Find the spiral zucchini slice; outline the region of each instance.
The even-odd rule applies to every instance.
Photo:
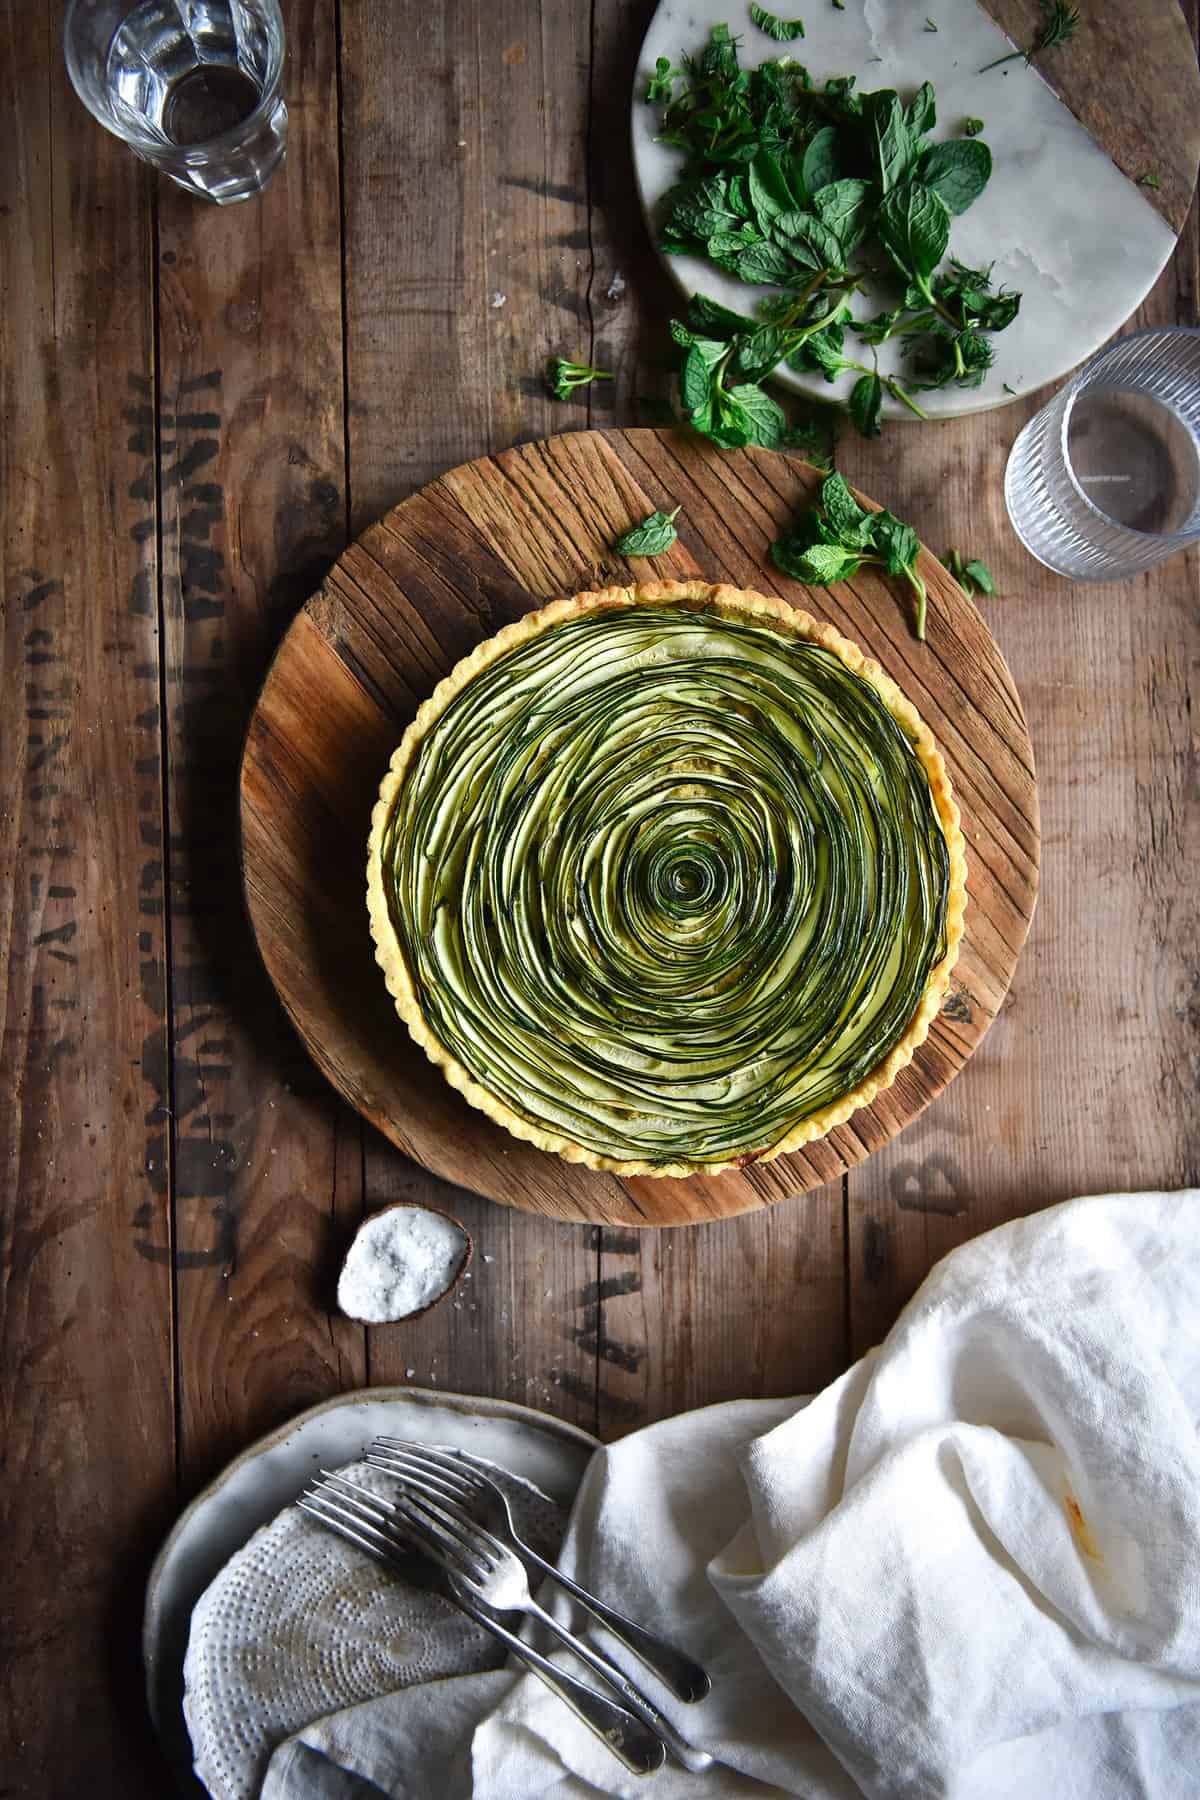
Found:
[[[372,819],[367,896],[378,961],[410,1032],[465,1097],[517,1135],[574,1160],[623,1173],[688,1175],[771,1158],[822,1135],[889,1084],[924,1038],[948,983],[964,924],[965,861],[957,808],[933,737],[894,683],[853,644],[775,599],[706,584],[665,583],[577,596],[530,615],[475,649],[422,706],[394,757]]]

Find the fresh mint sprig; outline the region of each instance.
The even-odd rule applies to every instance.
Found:
[[[915,530],[888,511],[869,512],[858,504],[841,475],[835,472],[823,482],[819,503],[802,515],[789,535],[771,544],[771,557],[783,572],[806,585],[826,587],[853,577],[865,565],[881,566],[891,576],[902,579],[915,597],[914,629],[917,639],[925,641],[927,589],[917,567],[921,546]]]

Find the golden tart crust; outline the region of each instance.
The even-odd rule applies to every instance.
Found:
[[[508,626],[480,644],[443,679],[419,709],[392,758],[372,814],[367,871],[368,914],[378,962],[399,1013],[415,1041],[467,1101],[517,1137],[571,1161],[622,1175],[672,1176],[711,1175],[758,1160],[769,1161],[823,1137],[890,1086],[926,1038],[948,988],[964,931],[967,867],[960,817],[942,756],[927,725],[896,683],[854,643],[830,626],[776,598],[722,584],[666,581],[587,592],[554,601]],[[762,625],[821,646],[872,687],[904,730],[925,773],[949,855],[944,954],[929,974],[922,996],[904,1032],[883,1061],[852,1089],[760,1150],[718,1162],[624,1160],[602,1155],[516,1112],[472,1075],[435,1036],[423,1013],[385,894],[381,848],[385,829],[397,796],[424,737],[462,689],[485,668],[549,627],[604,608],[677,606]]]

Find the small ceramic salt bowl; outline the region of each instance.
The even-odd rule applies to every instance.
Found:
[[[450,1214],[403,1199],[384,1208],[362,1221],[346,1254],[338,1281],[337,1304],[345,1316],[365,1324],[397,1323],[418,1318],[444,1299],[460,1282],[473,1253],[473,1242],[462,1223]]]

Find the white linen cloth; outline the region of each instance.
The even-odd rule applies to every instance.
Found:
[[[651,1683],[658,1704],[721,1765],[701,1777],[670,1767],[648,1779],[632,1778],[533,1677],[495,1673],[408,1690],[319,1721],[275,1752],[263,1800],[338,1800],[381,1792],[398,1800],[581,1800],[638,1794],[664,1800],[767,1795],[972,1800],[1180,1800],[1200,1792],[1200,1192],[1081,1199],[998,1229],[950,1254],[929,1276],[883,1343],[813,1401],[734,1402],[656,1424],[597,1454],[583,1482],[562,1566],[704,1660],[714,1680],[708,1700],[688,1708]]]

